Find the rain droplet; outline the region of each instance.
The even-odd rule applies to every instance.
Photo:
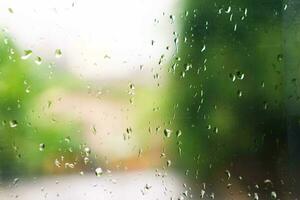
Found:
[[[205,190],[201,189],[200,198],[202,198],[203,199],[205,194]]]
[[[29,58],[32,54],[32,50],[24,50],[24,53],[21,57],[21,59],[25,60]]]
[[[229,6],[225,12],[228,13],[230,13],[231,9],[231,6]]]
[[[55,56],[56,58],[60,58],[62,56],[62,52],[61,49],[56,49],[55,52]]]
[[[35,62],[37,65],[41,65],[42,61],[42,58],[39,56],[37,56],[35,60]]]
[[[95,135],[97,132],[97,130],[94,124],[91,129],[92,129],[92,133]]]
[[[18,124],[17,120],[11,120],[10,119],[9,124],[11,128],[15,128],[19,125]]]
[[[44,151],[45,147],[45,145],[46,144],[43,143],[39,144],[39,149],[40,151]]]
[[[130,83],[129,86],[130,89],[133,90],[135,89],[135,85],[132,83]]]
[[[177,130],[176,132],[176,136],[179,137],[182,135],[182,131],[181,130]]]
[[[88,157],[84,157],[84,161],[85,165],[87,165],[89,161],[89,158]]]
[[[233,30],[236,31],[237,29],[237,23],[236,25],[235,23],[234,28]]]
[[[61,167],[61,164],[59,160],[57,159],[56,158],[54,163],[56,167]]]
[[[246,17],[248,12],[247,8],[245,8],[244,14]]]
[[[214,127],[213,130],[214,133],[218,133],[219,131],[220,130],[216,127]]]
[[[231,176],[230,172],[231,171],[227,170],[225,172],[227,176],[228,181],[229,180]]]
[[[272,191],[271,193],[271,197],[272,199],[276,199],[277,197],[277,195],[275,191]]]
[[[70,168],[74,168],[74,164],[70,163],[65,163],[65,168],[69,167]]]
[[[259,197],[257,193],[254,193],[254,200],[259,200]]]
[[[164,134],[168,139],[171,135],[172,131],[169,129],[164,129]]]
[[[26,93],[30,93],[30,86],[27,86],[25,90]]]
[[[149,188],[150,190],[152,186],[151,186],[147,184],[145,185],[145,189],[149,190]]]
[[[171,165],[171,160],[167,160],[167,166],[170,167]]]
[[[239,90],[237,92],[238,97],[242,97],[242,92],[243,91]]]
[[[283,54],[278,54],[277,57],[277,61],[280,62],[283,60]]]
[[[98,175],[98,177],[102,175],[103,173],[103,172],[102,168],[99,167],[95,169],[95,173],[97,177]]]
[[[13,185],[15,185],[21,180],[19,178],[15,178],[13,181]]]
[[[91,149],[89,147],[85,147],[84,150],[87,156],[90,155],[91,151]]]
[[[170,15],[169,17],[171,21],[171,23],[174,23],[175,17],[174,15]]]
[[[236,72],[236,76],[239,80],[243,80],[245,75],[243,75],[245,74],[239,71]]]
[[[233,74],[231,73],[230,72],[229,77],[233,83],[236,79],[236,76]]]
[[[65,137],[64,141],[65,139],[65,142],[70,143],[71,139],[70,136],[66,136],[68,137]]]
[[[267,179],[263,181],[265,182],[263,183],[268,184],[272,184],[272,181],[269,179]]]
[[[201,50],[201,52],[204,52],[206,49],[206,45],[204,44]]]
[[[12,15],[14,12],[12,8],[8,8],[8,10]]]

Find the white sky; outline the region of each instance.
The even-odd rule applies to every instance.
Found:
[[[50,0],[0,0],[0,26],[7,28],[9,33],[20,48],[24,50],[29,49],[33,50],[32,60],[37,56],[39,56],[48,61],[55,60],[60,66],[67,67],[72,72],[85,78],[94,79],[98,80],[120,78],[132,75],[138,68],[141,64],[149,68],[156,67],[161,54],[165,54],[167,61],[171,57],[175,50],[173,31],[177,31],[175,24],[171,22],[169,15],[175,13],[178,6],[178,0]],[[58,48],[62,50],[63,55],[60,59],[56,59],[54,52]],[[13,14],[7,10],[12,7]],[[155,23],[154,19],[158,19],[160,23]],[[166,46],[170,46],[170,50],[166,51]],[[156,41],[152,47],[151,40]],[[107,54],[110,58],[105,57]]]

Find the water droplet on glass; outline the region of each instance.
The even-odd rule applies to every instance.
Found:
[[[231,9],[231,6],[229,6],[225,12],[228,13],[230,13]]]
[[[61,49],[56,49],[55,52],[55,56],[56,58],[60,58],[62,56],[62,52]]]
[[[32,50],[24,50],[24,53],[21,57],[21,59],[25,60],[29,58],[32,54]]]
[[[206,49],[206,45],[204,44],[201,50],[201,52],[204,52]]]
[[[237,92],[238,97],[242,97],[242,92],[243,91],[239,90]]]
[[[205,190],[201,189],[200,195],[200,199],[201,197],[203,199],[205,194]]]
[[[234,74],[230,73],[229,76],[229,77],[232,81],[233,83],[236,79],[236,76]]]
[[[88,157],[84,157],[84,161],[85,165],[87,165],[89,161],[89,158]]]
[[[239,80],[243,80],[245,75],[243,75],[245,74],[240,71],[238,71],[236,72],[236,76]]]
[[[42,58],[38,56],[37,56],[35,60],[35,62],[37,65],[41,65],[42,61]]]
[[[177,130],[176,132],[176,136],[179,137],[183,134],[182,133],[181,130]]]
[[[97,132],[97,130],[94,124],[91,129],[93,134],[95,135]]]
[[[171,23],[174,23],[175,17],[174,15],[170,15],[169,17],[171,21]]]
[[[39,144],[39,149],[40,151],[44,151],[45,147],[45,145],[46,144],[43,143]]]
[[[30,93],[30,86],[27,86],[25,90],[26,93]]]
[[[130,83],[129,86],[130,89],[133,90],[135,89],[135,85],[132,83]]]
[[[230,172],[231,171],[227,170],[225,172],[227,176],[228,181],[229,180],[231,176]]]
[[[278,54],[277,57],[277,61],[280,62],[283,60],[283,54]]]
[[[104,173],[103,172],[102,168],[99,167],[95,169],[95,172],[96,176],[100,176]]]
[[[15,178],[13,181],[13,185],[15,185],[21,180],[19,178]]]
[[[272,181],[269,179],[267,179],[263,181],[265,182],[263,183],[268,184],[272,184]]]
[[[70,163],[65,163],[65,168],[72,168],[70,169],[74,168],[74,164]]]
[[[54,163],[56,167],[61,167],[61,164],[59,160],[57,159],[56,158]]]
[[[68,137],[65,137],[64,141],[65,139],[65,142],[70,143],[71,139],[70,136],[66,136]]]
[[[245,8],[244,14],[246,17],[248,12],[247,8]]]
[[[254,200],[259,200],[259,197],[257,193],[254,193]]]
[[[237,29],[237,23],[236,25],[235,23],[234,28],[233,30],[236,31]]]
[[[164,129],[164,134],[167,138],[171,136],[172,131],[169,129]]]
[[[84,149],[86,156],[90,155],[91,151],[92,150],[88,147],[85,147]]]
[[[12,8],[8,8],[8,10],[12,15],[14,12]]]
[[[271,197],[272,199],[276,199],[277,197],[277,195],[275,191],[272,191],[271,193]]]
[[[167,160],[167,166],[170,167],[171,165],[171,160]]]
[[[149,188],[150,190],[152,186],[151,186],[147,184],[145,185],[145,189],[149,190]]]
[[[13,128],[17,127],[18,125],[18,124],[17,120],[10,120],[9,123],[10,127]]]

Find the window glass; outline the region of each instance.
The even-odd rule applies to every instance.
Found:
[[[1,0],[0,5],[0,200],[19,199],[25,200],[46,199],[115,199],[156,199],[165,200],[204,199],[299,199],[300,161],[300,89],[298,85],[300,60],[298,49],[300,44],[299,3],[295,0],[239,0],[235,1],[213,0],[162,0],[52,0]]]

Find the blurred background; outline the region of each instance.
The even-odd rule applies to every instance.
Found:
[[[38,0],[1,0],[0,8],[0,199],[180,199],[295,199],[299,197],[300,138],[299,134],[300,116],[298,79],[299,73],[299,3],[294,0],[239,0],[232,2],[220,0],[213,1],[143,0],[56,0],[52,1]]]

